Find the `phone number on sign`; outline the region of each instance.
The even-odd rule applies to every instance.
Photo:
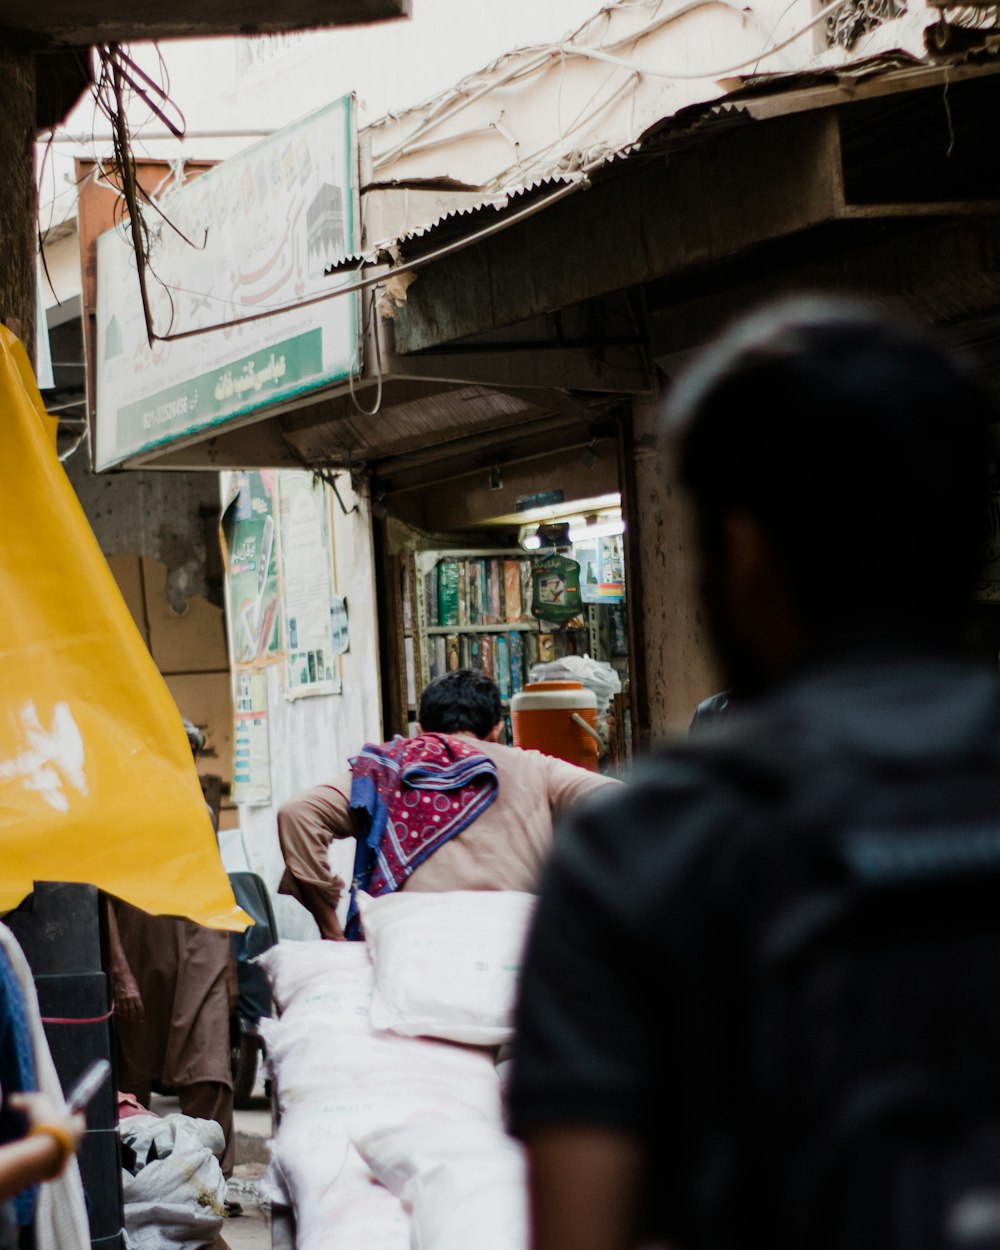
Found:
[[[148,430],[169,423],[187,416],[194,406],[185,395],[173,400],[166,402],[143,414],[143,429]]]

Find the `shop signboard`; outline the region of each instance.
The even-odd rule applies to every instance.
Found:
[[[323,276],[328,264],[358,249],[357,146],[351,96],[345,97],[226,161],[161,200],[163,215],[148,207],[143,215],[150,232],[147,280],[154,330],[162,334],[226,323],[225,327],[176,341],[148,344],[134,253],[127,227],[103,233],[97,244],[96,467],[102,470],[190,437],[293,403],[358,371],[358,331],[356,292],[240,325],[240,317],[291,305],[350,283],[352,274],[335,281]]]

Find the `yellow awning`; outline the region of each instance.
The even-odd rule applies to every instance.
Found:
[[[14,908],[40,880],[90,883],[151,913],[183,916],[216,929],[243,930],[250,919],[237,907],[221,859],[180,715],[140,636],[55,451],[56,421],[46,413],[23,347],[10,332],[0,326],[0,911]]]

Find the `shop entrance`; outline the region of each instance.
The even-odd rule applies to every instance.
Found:
[[[484,672],[496,682],[503,702],[505,741],[516,742],[510,702],[529,684],[541,680],[577,680],[596,694],[598,731],[603,743],[599,765],[602,771],[622,769],[632,757],[635,676],[630,663],[629,588],[626,529],[614,438],[587,442],[583,454],[550,456],[512,470],[496,463],[423,489],[418,498],[383,499],[381,600],[385,721],[391,732],[414,733],[420,692],[432,678],[461,667]],[[460,515],[462,526],[436,525]]]

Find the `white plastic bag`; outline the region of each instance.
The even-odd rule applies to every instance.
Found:
[[[527,1250],[529,1241],[526,1166],[522,1148],[505,1134],[501,1126],[482,1123],[444,1123],[421,1120],[386,1128],[356,1140],[357,1150],[379,1180],[400,1199],[411,1218],[411,1250]]]
[[[554,661],[533,664],[529,679],[531,683],[546,681],[577,681],[596,695],[599,718],[603,719],[612,696],[621,692],[621,679],[609,662],[593,660],[590,656],[569,655]]]
[[[513,1016],[523,951],[536,900],[534,895],[509,891],[456,891],[444,893],[401,893],[372,898],[359,892],[358,903],[375,970],[375,988],[369,1016],[373,1027],[412,1037],[429,1036],[482,1046],[498,1045],[512,1040]]]
[[[269,1153],[269,1160],[264,1173],[256,1184],[258,1192],[264,1201],[272,1206],[293,1207],[293,1201],[291,1192],[283,1172],[274,1139],[270,1138],[266,1142]]]
[[[138,1169],[135,1176],[123,1171],[125,1235],[127,1250],[200,1250],[213,1247],[224,1223],[227,1185],[214,1152],[224,1149],[223,1129],[214,1122],[175,1114],[162,1119],[151,1116],[132,1116],[121,1123],[121,1138],[136,1150]],[[146,1161],[154,1144],[156,1158]]]

